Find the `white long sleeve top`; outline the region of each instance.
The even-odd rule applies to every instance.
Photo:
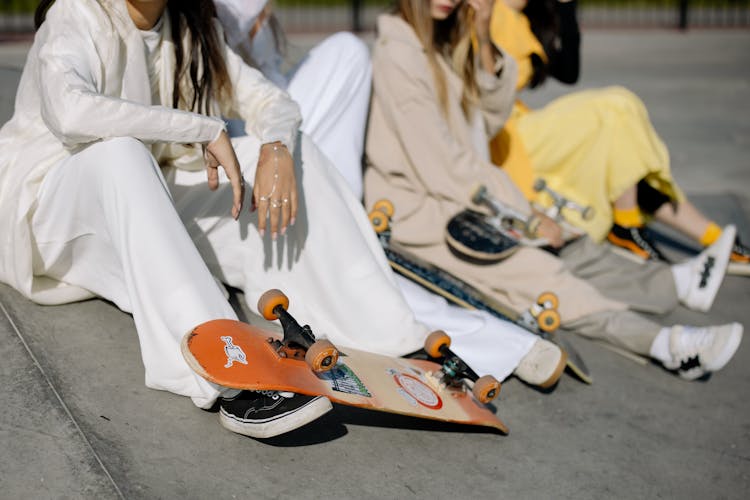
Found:
[[[37,33],[24,68],[16,98],[14,115],[0,130],[0,280],[12,286],[31,299],[41,303],[61,303],[87,296],[86,292],[46,278],[33,276],[31,222],[39,189],[46,174],[54,165],[99,140],[115,137],[134,137],[148,144],[186,144],[211,142],[224,129],[224,122],[219,118],[171,108],[175,61],[174,44],[168,26],[164,27],[161,47],[159,92],[161,104],[152,105],[152,93],[143,38],[128,14],[124,0],[57,0],[49,10],[45,21]],[[285,92],[264,78],[260,72],[245,65],[228,47],[224,54],[233,92],[232,102],[214,102],[215,114],[246,120],[248,133],[256,135],[263,143],[281,141],[291,149],[301,119],[298,106]],[[188,45],[188,39],[178,41]]]

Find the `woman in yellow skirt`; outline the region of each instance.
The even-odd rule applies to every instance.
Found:
[[[643,227],[646,219],[652,217],[677,229],[706,246],[718,240],[722,228],[701,214],[686,198],[671,176],[668,151],[651,124],[645,106],[636,95],[621,86],[581,91],[558,98],[540,110],[531,110],[518,100],[506,128],[491,141],[492,162],[502,166],[529,199],[549,204],[549,196],[534,192],[533,183],[540,177],[553,190],[576,203],[593,207],[593,216],[586,221],[579,212],[569,211],[564,215],[574,224],[585,229],[595,241],[607,240],[644,258],[663,258]],[[519,65],[518,89],[539,86],[549,75],[565,83],[574,83],[578,80],[580,35],[576,18],[576,0],[507,0],[495,2],[491,28],[493,41],[514,57]],[[750,250],[736,240],[730,267],[736,272],[750,272]]]

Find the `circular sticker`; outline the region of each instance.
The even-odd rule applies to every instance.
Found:
[[[408,394],[415,399],[418,403],[427,408],[435,410],[442,408],[442,401],[438,394],[431,388],[417,378],[411,375],[403,373],[395,373],[393,376],[397,384]]]

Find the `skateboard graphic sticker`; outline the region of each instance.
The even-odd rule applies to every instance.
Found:
[[[233,344],[233,338],[230,336],[221,336],[220,339],[225,343],[224,347],[224,351],[227,357],[227,363],[223,366],[226,368],[232,367],[234,362],[238,362],[246,365],[248,364],[246,355],[242,349],[242,348]]]
[[[418,404],[431,410],[439,410],[443,405],[442,398],[428,385],[415,376],[396,370],[391,369],[387,372],[392,375],[394,381],[398,387],[398,391],[410,404],[414,405]]]
[[[329,371],[317,374],[319,378],[329,384],[330,388],[334,391],[365,397],[372,397],[366,386],[356,374],[345,364],[340,359],[336,366]]]

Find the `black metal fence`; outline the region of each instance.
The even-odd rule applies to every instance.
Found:
[[[727,28],[750,28],[750,0],[579,0],[579,16],[583,28],[693,28],[720,27]],[[272,0],[281,23],[288,32],[327,32],[339,30],[369,31],[373,29],[377,15],[389,9],[393,0]],[[0,0],[0,32],[17,33],[30,32],[33,28],[32,13],[39,0]]]

